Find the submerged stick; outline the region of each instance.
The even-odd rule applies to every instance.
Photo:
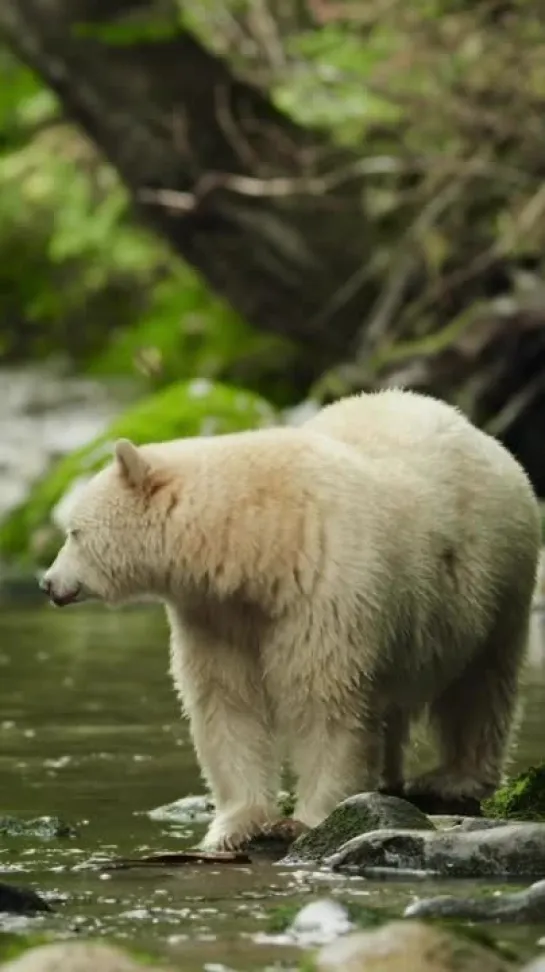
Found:
[[[251,859],[248,854],[241,852],[207,852],[195,850],[176,852],[159,852],[139,858],[117,858],[100,868],[105,871],[129,869],[139,867],[162,867],[181,866],[191,864],[232,864],[251,863]]]

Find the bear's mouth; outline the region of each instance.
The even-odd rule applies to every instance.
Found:
[[[63,607],[69,605],[78,601],[83,587],[79,585],[70,591],[64,594],[60,595],[53,593],[50,594],[50,602],[57,607]]]

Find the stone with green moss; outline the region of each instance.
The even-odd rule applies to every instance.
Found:
[[[34,484],[26,501],[12,511],[0,525],[0,558],[28,565],[48,564],[58,544],[59,534],[52,523],[51,516],[59,500],[71,486],[94,473],[110,459],[113,441],[120,437],[128,437],[138,444],[184,437],[230,433],[275,424],[276,413],[270,404],[258,395],[223,384],[198,380],[175,384],[146,398],[119,416],[103,434],[56,463],[47,475]]]
[[[42,934],[23,934],[16,932],[0,931],[0,961],[4,969],[3,963],[15,958],[30,949],[45,944],[49,941],[48,937]]]
[[[375,830],[390,829],[435,830],[434,825],[428,817],[409,802],[399,798],[372,792],[359,794],[349,798],[338,805],[332,813],[319,825],[297,839],[290,850],[287,861],[319,861],[333,854],[345,843],[353,838]]]
[[[445,927],[406,920],[389,922],[371,930],[354,932],[325,945],[314,957],[314,969],[318,972],[368,972],[434,972],[514,972],[516,967],[511,960],[476,936],[464,934]]]
[[[72,838],[78,836],[77,830],[63,820],[55,816],[43,816],[35,818],[20,818],[3,814],[0,818],[0,836],[9,837],[37,838],[47,840]]]
[[[23,938],[22,947],[13,953],[4,957],[8,959],[1,967],[4,972],[51,972],[75,970],[79,972],[141,972],[144,967],[150,972],[153,968],[158,972],[162,971],[152,957],[142,953],[125,951],[116,945],[97,941],[69,941],[49,942],[30,948]],[[162,972],[168,972],[164,966]]]
[[[499,788],[493,796],[482,803],[482,811],[486,816],[497,819],[528,821],[545,821],[545,763],[529,768]]]

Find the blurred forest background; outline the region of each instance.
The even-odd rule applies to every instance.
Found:
[[[0,0],[0,469],[13,480],[0,506],[0,558],[37,563],[47,559],[55,541],[54,510],[67,486],[103,461],[113,435],[129,434],[136,440],[236,429],[286,419],[347,392],[401,383],[448,399],[508,445],[524,464],[541,496],[545,496],[545,22],[541,0],[149,0]],[[33,420],[34,437],[23,434]]]

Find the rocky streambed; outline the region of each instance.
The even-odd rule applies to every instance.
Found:
[[[253,933],[243,932],[239,953],[241,961],[233,963],[233,943],[226,947],[225,962],[197,962],[191,934],[171,935],[172,948],[168,963],[147,955],[152,968],[225,970],[240,968],[276,968],[340,972],[543,972],[545,965],[545,879],[531,880],[545,872],[545,823],[462,817],[429,817],[404,800],[375,793],[363,793],[342,802],[322,825],[301,835],[293,844],[273,853],[262,841],[248,847],[240,862],[204,859],[197,864],[221,886],[224,869],[241,869],[247,874],[277,871],[276,886],[291,873],[300,883],[298,901],[284,891],[279,905],[265,908],[265,922],[257,921]],[[92,935],[84,942],[73,942],[75,929],[67,920],[61,932],[63,903],[29,890],[0,882],[0,912],[49,917],[57,911],[57,938],[72,939],[60,942],[20,937],[15,947],[12,935],[8,946],[19,954],[0,967],[17,972],[52,972],[57,968],[72,972],[138,972],[143,956]],[[149,812],[150,820],[175,827],[206,824],[213,808],[205,797],[189,797]],[[183,853],[173,852],[161,863],[144,854],[123,863],[123,869],[146,873],[162,884],[166,876],[183,880],[185,864],[192,865]],[[27,831],[45,840],[74,839],[75,832],[62,822],[48,818],[27,822]],[[107,855],[80,860],[76,869],[110,879],[121,862]],[[505,937],[505,927],[535,928],[535,945],[518,949],[512,936]],[[0,818],[0,832],[16,838],[24,835],[25,823]],[[432,893],[433,883],[451,885],[450,894]],[[274,967],[258,962],[260,948],[262,963],[268,953],[276,957]],[[406,892],[383,893],[398,883]],[[357,879],[357,892],[349,886]],[[413,883],[408,896],[406,882]],[[381,882],[383,895],[376,894]]]

